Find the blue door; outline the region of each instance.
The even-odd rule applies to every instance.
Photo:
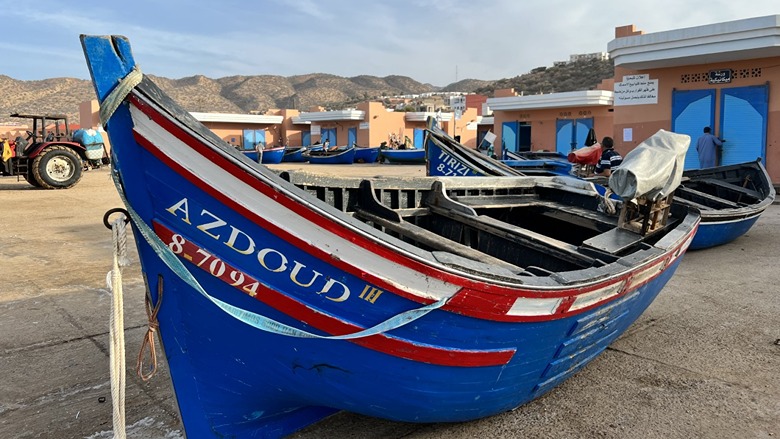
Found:
[[[714,127],[715,115],[715,89],[706,89],[704,90],[674,90],[672,94],[672,113],[671,130],[676,133],[689,135],[692,141],[686,154],[684,169],[696,169],[700,168],[696,146],[696,140],[702,135],[704,126]]]
[[[578,148],[584,147],[588,132],[593,126],[593,118],[585,118],[583,119],[558,119],[556,122],[556,151],[566,155],[570,152]]]
[[[424,146],[424,129],[414,129],[413,134],[413,142],[414,148],[418,149],[422,149]]]
[[[588,133],[593,126],[593,118],[586,118],[582,119],[577,119],[573,121],[574,125],[575,143],[576,141],[575,149],[581,148],[585,146],[585,142],[587,138]]]
[[[561,153],[566,154],[575,149],[576,145],[576,141],[574,139],[574,126],[571,120],[562,120],[560,119],[556,121],[556,151]]]
[[[327,128],[326,130],[324,127],[321,131],[321,142],[324,143],[329,139],[331,147],[338,145],[337,140],[336,132],[336,128]]]
[[[766,161],[766,140],[768,101],[768,85],[755,86],[721,89],[720,138],[727,140],[723,144],[721,165],[727,165],[752,161],[759,157]]]
[[[357,128],[353,127],[348,129],[348,136],[347,147],[352,146],[356,143],[357,139]]]
[[[310,146],[311,144],[311,132],[309,131],[302,131],[301,134],[301,145],[304,146]]]
[[[247,151],[254,151],[259,143],[264,147],[266,146],[265,135],[265,130],[243,129],[243,141],[242,150]]]
[[[501,140],[502,152],[504,151],[517,152],[519,147],[518,138],[519,126],[519,122],[504,122],[502,125],[502,136]]]

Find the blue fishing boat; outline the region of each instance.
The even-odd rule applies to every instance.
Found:
[[[510,410],[541,396],[587,365],[634,322],[656,297],[677,268],[699,222],[699,214],[681,205],[663,207],[667,214],[638,229],[648,216],[612,215],[598,208],[604,201],[587,182],[569,177],[379,177],[365,179],[294,172],[277,173],[244,157],[182,109],[137,68],[128,40],[119,36],[81,36],[81,40],[112,147],[112,177],[129,216],[148,288],[148,299],[161,339],[187,437],[281,437],[340,410],[405,422],[454,422],[471,420]]]
[[[355,163],[374,163],[378,161],[380,150],[380,146],[372,147],[365,147],[357,145],[354,145],[355,149],[355,153],[354,160]]]
[[[701,222],[690,249],[694,250],[709,248],[730,242],[746,233],[775,199],[776,192],[761,159],[750,162],[704,169],[683,171],[681,183],[676,189],[672,201],[700,210]],[[528,168],[510,167],[507,161],[496,161],[460,145],[444,133],[433,127],[426,132],[426,146],[428,153],[427,175],[432,176],[452,175],[465,176],[517,176],[519,171],[528,174]],[[583,179],[592,183],[598,192],[604,196],[610,183],[607,177],[583,177]]]
[[[264,164],[277,164],[281,162],[283,157],[285,153],[285,146],[274,146],[276,147],[268,148],[264,149],[261,161]]]
[[[422,164],[426,162],[425,151],[423,148],[413,149],[388,149],[381,149],[379,160],[383,162],[397,164]]]
[[[750,162],[704,169],[684,170],[682,184],[675,192],[674,201],[700,209],[702,220],[690,249],[703,249],[728,243],[743,235],[752,227],[769,205],[773,204],[776,194],[770,178],[761,160],[757,160]]]
[[[303,154],[307,157],[309,162],[313,164],[351,164],[354,162],[355,152],[356,151],[355,147],[346,147],[338,149],[330,150],[319,149],[317,150],[311,150]]]
[[[557,152],[537,151],[514,152],[505,150],[502,154],[503,156],[502,161],[509,166],[514,168],[528,175],[571,175],[573,164],[569,162],[567,156]]]
[[[568,162],[568,156],[556,151],[510,151],[506,150],[502,152],[505,160],[550,160],[564,162]]]
[[[282,157],[284,153],[284,146],[279,146],[277,147],[267,148],[263,149],[263,153],[261,161],[264,164],[276,164],[281,162]],[[257,150],[243,150],[242,153],[250,160],[257,162],[259,154]]]
[[[282,162],[304,162],[308,160],[308,157],[304,156],[304,153],[308,151],[308,148],[305,146],[300,146],[296,147],[287,147],[282,158]]]

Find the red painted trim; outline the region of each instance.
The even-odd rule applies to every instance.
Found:
[[[654,263],[657,259],[620,276],[602,283],[582,288],[570,288],[555,290],[530,290],[485,283],[446,272],[407,257],[357,233],[326,215],[319,214],[262,181],[245,169],[192,136],[168,118],[161,114],[140,98],[131,94],[130,99],[141,111],[174,136],[197,152],[252,188],[274,200],[297,215],[317,224],[334,234],[356,245],[378,254],[388,260],[462,287],[461,291],[442,309],[461,314],[495,321],[539,321],[557,319],[581,313],[622,296],[626,291],[590,306],[571,312],[556,313],[548,316],[526,316],[506,315],[517,297],[543,297],[547,298],[576,296],[621,281]],[[156,157],[205,192],[242,215],[334,267],[366,280],[389,292],[419,303],[430,304],[432,300],[397,290],[390,284],[377,277],[363,272],[357,268],[342,261],[277,227],[244,208],[170,159],[148,140],[135,133],[136,141]],[[664,259],[683,244],[664,254]],[[656,273],[648,282],[661,273]]]
[[[447,366],[471,367],[498,366],[507,364],[513,357],[516,349],[496,350],[468,350],[454,348],[450,349],[421,344],[382,334],[362,338],[346,340],[370,349],[417,362]],[[253,298],[299,321],[332,335],[340,335],[353,333],[366,329],[313,309],[301,302],[285,294],[269,288],[260,283]],[[220,260],[220,276],[209,270],[210,262],[199,264],[203,259],[197,261],[199,246],[181,237],[180,242],[181,250],[175,250],[179,257],[246,294],[250,295],[243,287],[258,281]],[[156,221],[152,224],[156,233],[166,244],[173,241],[174,232]],[[238,284],[230,276],[231,272],[242,274],[242,282]]]

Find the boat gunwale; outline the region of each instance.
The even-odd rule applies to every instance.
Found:
[[[435,273],[432,277],[457,285],[464,289],[491,297],[501,297],[507,295],[513,298],[525,297],[532,298],[536,297],[543,298],[577,296],[623,280],[651,265],[676,253],[675,258],[683,253],[679,250],[691,240],[685,241],[685,236],[692,236],[691,230],[695,230],[696,223],[689,225],[688,232],[683,232],[682,221],[678,231],[676,241],[663,248],[652,247],[660,252],[639,263],[628,263],[622,258],[606,267],[623,267],[619,273],[613,273],[597,279],[590,277],[588,281],[575,281],[568,285],[544,286],[521,283],[508,283],[489,278],[483,278],[461,270],[454,270],[450,267],[436,261],[407,251],[389,242],[386,234],[377,235],[376,231],[369,227],[370,234],[361,228],[366,225],[354,219],[362,227],[357,227],[347,218],[340,218],[333,213],[344,214],[318,199],[316,203],[306,199],[298,192],[290,192],[290,188],[280,187],[277,182],[271,182],[268,175],[260,168],[255,167],[254,163],[248,166],[244,161],[235,157],[224,148],[202,136],[192,136],[199,132],[176,117],[165,116],[171,111],[160,112],[154,108],[164,108],[151,97],[133,92],[130,99],[141,111],[159,112],[158,117],[198,144],[194,145],[179,138],[203,155],[203,149],[208,153],[205,157],[212,159],[218,156],[237,167],[243,172],[234,175],[248,183],[252,181],[261,183],[278,203],[280,193],[285,194],[283,205],[289,209],[291,205],[298,209],[306,209],[329,219],[328,230],[343,239],[350,239],[343,234],[348,230],[361,236],[375,247],[379,247],[385,252],[392,252],[412,264],[411,268],[419,272],[423,267]],[[375,278],[377,284],[389,287],[394,293],[411,300],[424,303],[432,303],[432,298],[400,290],[393,284],[384,282],[375,275],[369,275]],[[524,318],[497,313],[491,313],[490,318],[521,320]],[[360,270],[352,264],[334,264],[339,268],[352,273]],[[448,309],[462,314],[473,315],[473,311],[464,306],[456,310],[450,305],[446,305]],[[535,177],[527,177],[522,180],[530,185],[537,185],[541,182]],[[547,184],[556,185],[557,176],[543,180]],[[599,302],[590,307],[577,310],[577,314],[605,303]],[[564,317],[564,315],[543,316],[547,319]],[[509,182],[504,178],[499,178],[498,181]],[[444,178],[439,180],[463,181]],[[277,174],[271,174],[283,181]],[[337,224],[341,230],[334,230]],[[201,181],[205,187],[208,183]],[[645,249],[638,253],[646,253]],[[215,192],[216,197],[221,195]],[[151,113],[146,114],[153,117]]]

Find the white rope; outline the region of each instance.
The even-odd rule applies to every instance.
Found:
[[[108,288],[112,291],[112,301],[110,323],[110,373],[113,414],[113,430],[115,439],[126,439],[125,398],[126,383],[124,325],[123,316],[123,299],[121,267],[128,265],[127,252],[126,219],[125,215],[120,215],[112,224],[113,248],[114,252],[113,263],[113,268],[107,275]]]
[[[608,187],[602,197],[602,203],[604,207],[604,211],[610,215],[616,215],[616,205],[615,201],[610,198],[612,192]]]
[[[100,104],[100,113],[101,125],[105,128],[109,119],[133,88],[139,84],[144,76],[136,65],[115,87]]]

